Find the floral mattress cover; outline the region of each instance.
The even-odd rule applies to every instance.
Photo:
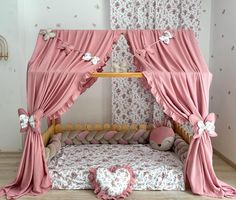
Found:
[[[49,162],[49,173],[52,180],[53,189],[92,189],[88,179],[89,169],[97,167],[105,167],[109,168],[110,166],[119,165],[117,166],[127,165],[131,166],[136,176],[136,182],[134,186],[134,190],[185,190],[183,171],[183,164],[176,155],[175,153],[155,150],[148,145],[138,144],[129,145],[113,144],[115,145],[107,144],[90,144],[88,145],[70,145],[62,147],[55,157]]]

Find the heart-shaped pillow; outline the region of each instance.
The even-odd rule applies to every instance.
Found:
[[[133,170],[128,166],[113,166],[109,168],[101,168],[103,167],[94,168],[90,169],[89,173],[89,177],[88,177],[92,186],[97,197],[104,200],[111,200],[122,199],[126,197],[131,193],[133,186],[135,182],[135,176]]]

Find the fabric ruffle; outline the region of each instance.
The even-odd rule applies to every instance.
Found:
[[[122,168],[127,170],[129,172],[130,176],[130,180],[128,185],[126,189],[120,195],[116,196],[110,196],[110,195],[106,193],[106,191],[101,190],[101,188],[99,184],[96,180],[96,178],[97,168],[92,168],[89,173],[88,178],[91,184],[93,189],[94,189],[94,193],[96,194],[98,198],[105,200],[114,200],[123,199],[129,196],[133,189],[133,185],[135,184],[135,175],[133,171],[130,166],[126,165],[127,166],[116,167],[118,166],[113,166],[107,169],[110,170],[108,171],[114,172],[118,169]]]
[[[169,108],[161,98],[156,88],[153,84],[152,78],[150,74],[145,71],[143,71],[143,73],[147,81],[147,83],[150,87],[150,90],[153,95],[155,98],[158,104],[160,104],[163,108],[164,113],[171,117],[172,119],[180,124],[183,124],[189,120],[185,119],[184,119],[180,117],[176,114],[170,109]]]
[[[78,82],[74,91],[74,93],[60,109],[55,113],[48,118],[52,119],[50,120],[58,118],[70,108],[75,102],[79,96],[94,84],[97,80],[97,78],[91,77],[93,73],[98,72],[102,72],[104,67],[111,56],[113,48],[113,45],[116,44],[122,32],[123,31],[116,31],[116,35],[114,37],[113,43],[103,59],[91,69],[86,73],[84,73]],[[60,41],[62,40],[61,38]]]

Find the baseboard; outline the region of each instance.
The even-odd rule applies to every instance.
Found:
[[[214,154],[218,156],[219,157],[229,165],[233,168],[236,169],[236,163],[235,163],[229,159],[221,153],[215,149],[213,147],[213,150]]]

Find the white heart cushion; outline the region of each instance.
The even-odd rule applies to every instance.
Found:
[[[95,169],[91,169],[89,175],[89,179],[91,184],[94,189],[94,191],[97,195],[97,197],[105,200],[114,199],[119,199],[124,198],[128,196],[132,190],[135,180],[135,176],[133,170],[128,166],[116,167],[118,166],[114,166],[109,168],[105,168],[99,167]]]

